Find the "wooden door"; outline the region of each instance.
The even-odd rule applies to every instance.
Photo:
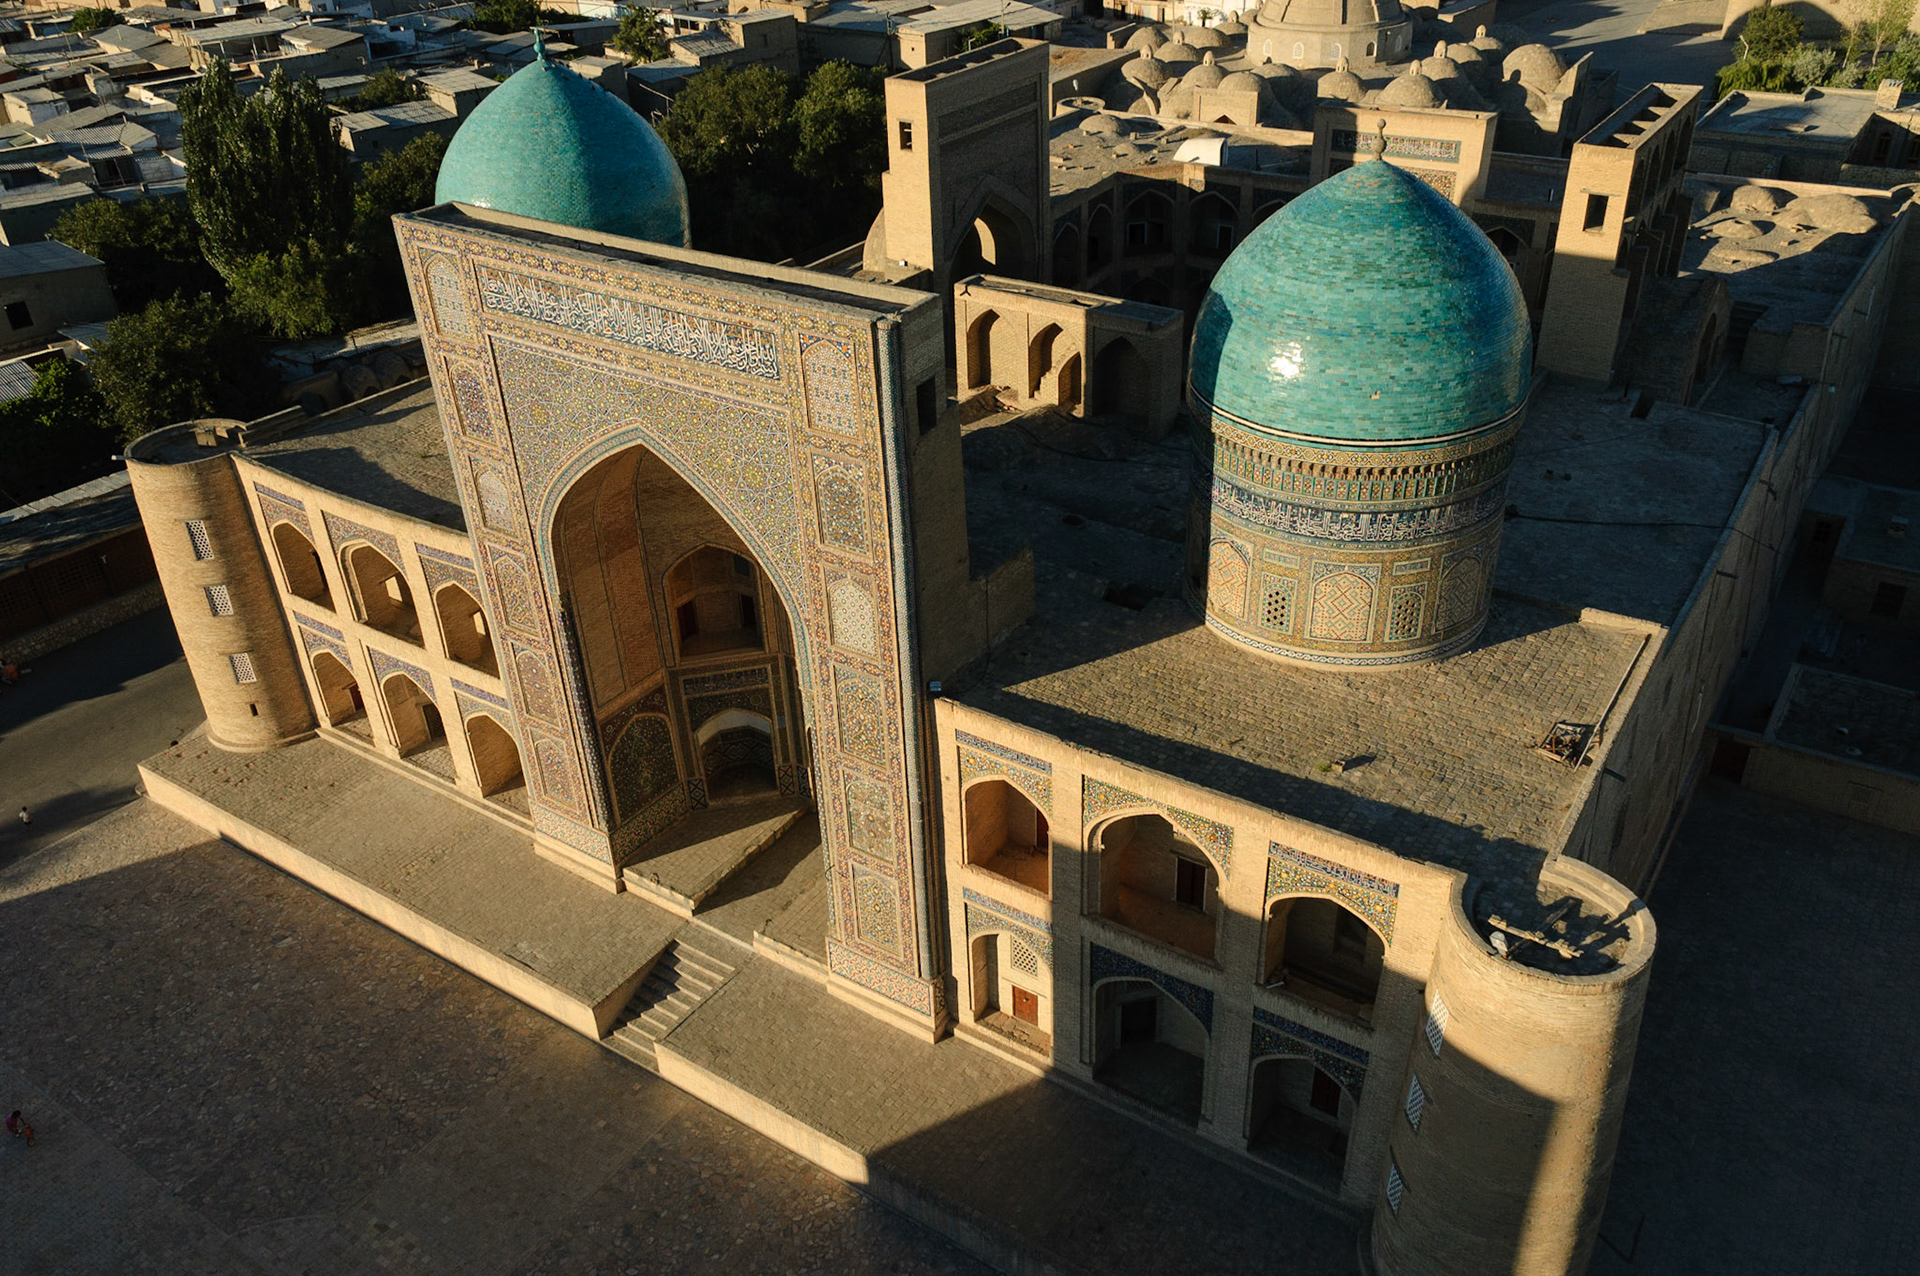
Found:
[[[1038,999],[1036,994],[1017,986],[1012,986],[1012,1013],[1014,1018],[1037,1026],[1038,1018]]]

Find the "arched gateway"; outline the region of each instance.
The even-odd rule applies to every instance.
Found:
[[[513,227],[477,210],[445,209],[402,220],[399,228],[421,309],[442,416],[482,577],[488,624],[520,734],[527,795],[541,852],[613,887],[651,842],[715,801],[784,798],[818,806],[829,888],[828,969],[932,1030],[944,1021],[929,939],[922,723],[924,684],[953,656],[915,650],[912,600],[950,608],[967,606],[966,563],[944,545],[924,586],[915,580],[915,536],[937,524],[937,486],[958,492],[958,450],[938,427],[941,320],[937,303],[918,294],[853,283],[829,297],[823,276],[768,268],[750,277],[715,269],[712,259],[656,245],[541,244],[534,253]],[[923,631],[949,645],[970,626],[956,610]],[[916,509],[915,477],[930,490]]]

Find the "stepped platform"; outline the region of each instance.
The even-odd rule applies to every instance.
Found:
[[[733,874],[784,834],[804,814],[804,805],[794,797],[771,796],[736,799],[693,812],[641,850],[641,858],[623,868],[622,877],[628,887],[686,919]]]

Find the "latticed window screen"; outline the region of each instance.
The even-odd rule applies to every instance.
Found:
[[[1410,1081],[1405,1102],[1405,1113],[1410,1125],[1415,1132],[1419,1130],[1426,1100],[1426,1095],[1417,1075],[1412,1075]]]
[[[1429,996],[1428,1011],[1424,1026],[1425,1035],[1431,1051],[1436,1057],[1439,1055],[1444,1038],[1444,1032],[1449,1016],[1448,1008],[1442,998],[1436,993]]]
[[[211,615],[216,616],[233,616],[234,610],[229,588],[225,583],[206,587],[205,591]]]
[[[1037,975],[1039,968],[1038,958],[1034,951],[1019,939],[1010,936],[1008,950],[1009,963],[1015,970],[1028,975]]]
[[[1392,1212],[1397,1215],[1399,1211],[1405,1191],[1404,1181],[1396,1163],[1390,1159],[1389,1170],[1386,1186],[1387,1201]]]
[[[1264,594],[1262,616],[1263,623],[1271,629],[1286,630],[1290,627],[1291,615],[1292,589],[1286,585],[1269,585]]]
[[[185,525],[196,560],[208,560],[214,556],[210,538],[205,522],[201,520],[187,520]]]
[[[229,658],[235,681],[240,684],[252,683],[257,680],[253,654],[248,652],[230,654]]]

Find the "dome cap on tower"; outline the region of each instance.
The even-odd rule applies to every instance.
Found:
[[[672,155],[644,119],[623,102],[564,65],[546,59],[543,41],[536,31],[535,58],[482,101],[456,133],[441,164],[435,202],[459,202],[572,227],[681,246],[689,242],[689,208],[684,180]]]
[[[1196,404],[1285,437],[1362,445],[1435,440],[1492,425],[1522,407],[1530,383],[1531,341],[1528,307],[1510,268],[1481,231],[1445,197],[1395,165],[1364,161],[1318,184],[1262,223],[1227,259],[1203,300],[1193,336],[1190,385]]]

